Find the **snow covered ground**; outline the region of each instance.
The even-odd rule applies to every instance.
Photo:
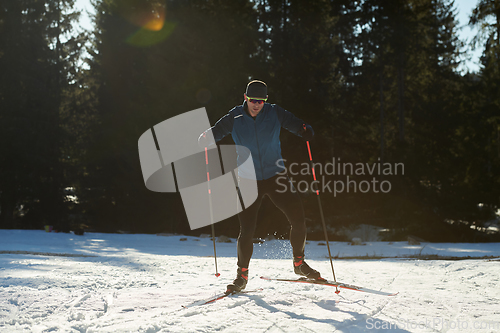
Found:
[[[210,239],[181,236],[167,236],[87,233],[83,236],[39,231],[0,230],[0,332],[287,332],[500,332],[500,244],[427,244],[411,246],[404,242],[391,243],[377,242],[359,246],[330,242],[337,280],[374,289],[394,292],[399,291],[397,296],[389,297],[344,290],[337,296],[333,287],[260,280],[260,276],[293,278],[290,244],[286,241],[276,240],[255,246],[247,289],[264,289],[252,293],[229,297],[212,304],[185,309],[181,306],[225,290],[225,285],[234,279],[236,268],[236,243],[217,243],[219,278],[215,277],[212,243]],[[332,279],[326,246],[310,241],[306,248],[306,257],[311,266],[321,271],[324,277]],[[485,258],[462,260],[419,260],[407,256],[430,256]]]

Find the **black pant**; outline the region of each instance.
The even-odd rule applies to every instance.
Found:
[[[254,203],[238,214],[240,225],[240,232],[237,245],[238,257],[238,267],[248,268],[253,251],[253,238],[256,227],[258,212],[263,198],[266,194],[271,200],[285,215],[291,225],[290,240],[294,256],[303,256],[306,239],[306,227],[303,206],[299,195],[286,176],[277,175],[269,179],[257,181],[258,191],[258,197]],[[285,190],[283,184],[287,185]],[[277,182],[280,176],[279,182]]]

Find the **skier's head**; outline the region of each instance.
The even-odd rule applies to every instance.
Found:
[[[247,97],[255,99],[267,99],[267,85],[262,81],[258,80],[254,80],[250,82],[249,82],[246,89],[246,93],[245,93]]]
[[[249,112],[253,116],[257,115],[263,107],[265,102],[268,98],[267,91],[267,85],[262,81],[256,80],[252,80],[254,81],[249,82],[247,86],[246,91],[244,95],[244,98],[247,103]]]

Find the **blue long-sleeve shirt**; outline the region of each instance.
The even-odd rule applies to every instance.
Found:
[[[281,153],[280,130],[284,128],[300,137],[305,123],[312,130],[304,121],[298,118],[278,105],[265,103],[258,115],[254,119],[246,110],[246,101],[242,105],[234,107],[224,116],[210,129],[216,142],[218,142],[230,133],[236,145],[240,145],[249,149],[251,153],[255,168],[255,172],[257,180],[263,180],[271,178],[278,173],[283,171],[284,167]]]

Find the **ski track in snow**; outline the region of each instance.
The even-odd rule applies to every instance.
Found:
[[[454,261],[385,259],[381,260],[334,260],[337,281],[385,291],[400,291],[397,296],[389,297],[344,290],[337,296],[333,287],[262,280],[260,276],[293,278],[290,243],[278,240],[255,246],[247,289],[264,288],[259,291],[227,297],[212,304],[188,308],[181,307],[221,292],[234,277],[236,268],[236,244],[217,244],[220,278],[214,276],[213,246],[210,240],[183,236],[92,234],[81,236],[34,231],[0,230],[0,294],[0,332],[242,332],[500,332],[500,266],[498,260],[479,259]],[[364,256],[368,253],[390,256],[419,253],[423,247],[411,247],[404,243],[373,243],[358,247],[332,242],[332,250],[351,256]],[[424,248],[428,253],[459,256],[500,255],[500,244],[429,244]],[[333,279],[325,247],[310,241],[306,248],[307,262],[326,278]]]

